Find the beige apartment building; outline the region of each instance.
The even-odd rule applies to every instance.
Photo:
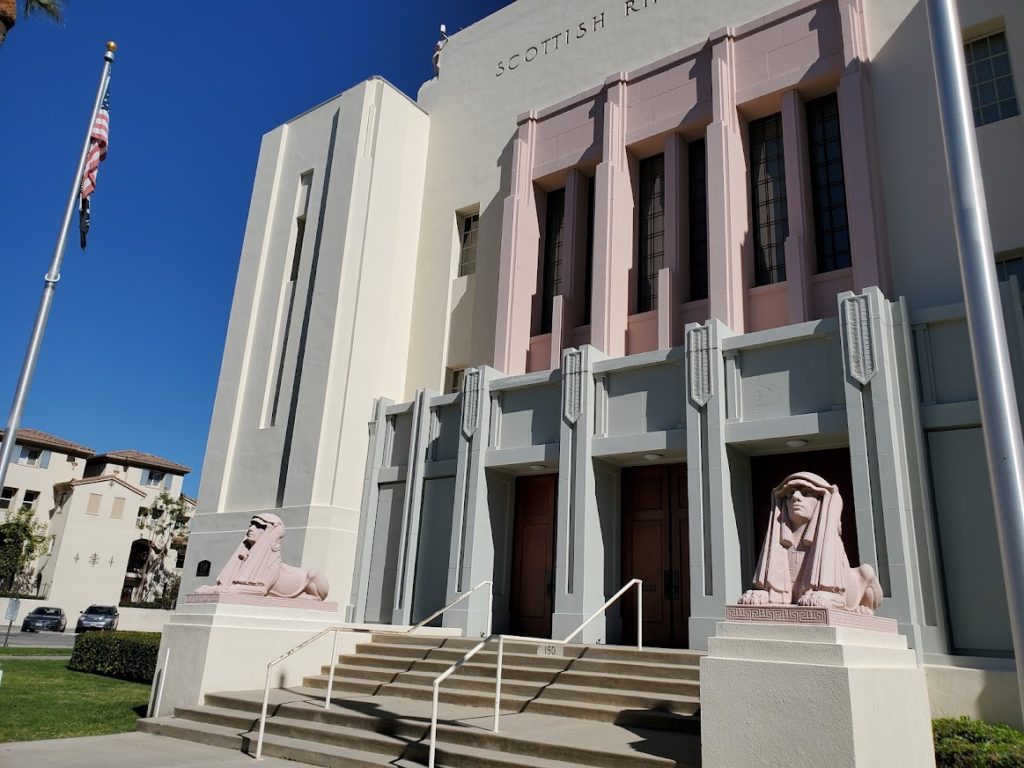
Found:
[[[187,536],[174,542],[152,542],[153,532],[140,522],[140,511],[151,509],[164,491],[173,501],[182,496],[182,482],[190,468],[147,453],[129,450],[98,454],[91,448],[41,431],[23,428],[18,431],[17,442],[0,500],[0,516],[27,507],[34,512],[35,520],[46,527],[48,549],[13,583],[11,592],[36,596],[38,601],[23,598],[18,621],[36,605],[51,605],[65,609],[71,628],[79,612],[92,604],[115,605],[159,592],[162,586],[141,583],[154,568],[145,568],[147,558],[160,556],[164,572],[180,573]],[[121,629],[157,629],[167,612],[122,609]],[[185,495],[187,510],[194,510],[194,502]]]

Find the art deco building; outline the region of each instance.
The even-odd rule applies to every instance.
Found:
[[[852,561],[874,564],[888,599],[880,613],[896,619],[927,667],[934,694],[954,683],[1015,704],[1012,647],[962,298],[924,4],[916,0],[566,0],[521,0],[452,36],[440,55],[440,73],[412,101],[382,79],[370,79],[267,134],[260,153],[183,590],[209,581],[195,574],[200,561],[223,561],[253,513],[273,510],[290,526],[286,559],[326,571],[350,621],[411,624],[483,580],[495,581],[495,630],[561,638],[633,576],[645,580],[644,639],[653,644],[700,648],[749,581],[766,524],[771,489],[789,472],[808,469],[836,483],[845,501],[843,536]],[[1019,281],[1024,253],[1024,124],[1018,104],[1024,60],[1024,5],[1008,0],[960,2],[975,119],[1015,375],[1024,367],[1024,324]],[[622,643],[636,631],[628,603],[586,629],[585,642]],[[476,636],[486,625],[482,594],[444,620]]]

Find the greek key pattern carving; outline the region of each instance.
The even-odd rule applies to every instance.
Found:
[[[577,349],[569,349],[564,355],[562,368],[563,390],[563,415],[568,423],[575,424],[581,414],[582,402],[582,353]]]
[[[687,337],[688,379],[691,400],[699,407],[704,407],[708,402],[711,396],[710,330],[707,326],[689,330]]]
[[[865,294],[848,298],[843,301],[843,310],[846,339],[847,367],[851,376],[863,386],[877,373],[876,359],[871,328],[868,298]]]
[[[898,631],[897,622],[893,619],[819,607],[810,607],[791,605],[754,606],[750,605],[727,605],[725,613],[726,621],[739,621],[784,624],[796,624],[826,626],[837,626],[893,633]]]
[[[478,428],[480,423],[481,373],[479,369],[471,369],[466,372],[463,381],[462,404],[462,433],[466,439],[471,439]]]

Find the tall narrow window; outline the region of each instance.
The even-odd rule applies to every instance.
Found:
[[[460,258],[458,275],[461,277],[475,273],[479,220],[479,212],[474,212],[460,217]]]
[[[806,111],[811,168],[811,180],[817,261],[818,273],[850,267],[852,263],[845,192],[838,104],[836,94],[832,94],[806,103]]]
[[[658,292],[658,272],[663,265],[664,249],[664,155],[657,155],[641,161],[639,168],[639,196],[640,202],[638,236],[638,272],[636,306],[636,312],[646,312],[656,308]]]
[[[549,333],[552,328],[552,310],[553,298],[561,293],[562,254],[564,238],[565,208],[565,188],[548,192],[547,197],[545,219],[544,250],[542,286],[542,299],[540,333]]]
[[[786,281],[784,250],[785,239],[788,235],[788,218],[786,194],[781,113],[750,122],[749,131],[751,194],[755,269],[755,285],[759,286]]]
[[[587,220],[586,243],[584,274],[584,287],[582,324],[586,325],[591,322],[594,259],[596,195],[596,177],[588,177],[587,192]]]
[[[6,510],[10,508],[13,500],[17,492],[17,488],[7,487],[5,485],[0,493],[0,510]]]
[[[1019,109],[1014,87],[1005,31],[1000,31],[993,34],[969,41],[965,45],[965,58],[974,116],[975,125],[980,126],[1018,115]]]
[[[689,283],[689,301],[706,299],[708,295],[708,249],[706,149],[705,139],[688,143],[688,166],[689,170],[688,191],[688,207]]]
[[[287,355],[292,319],[297,292],[298,278],[306,225],[312,177],[312,172],[307,172],[301,176],[294,212],[294,225],[286,283],[283,290],[278,310],[278,321],[275,335],[276,355],[276,364],[273,371],[272,398],[269,409],[264,410],[263,427],[273,427],[276,423],[280,400],[284,368]]]

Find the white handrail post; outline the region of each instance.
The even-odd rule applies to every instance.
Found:
[[[488,596],[486,628],[486,635],[490,638],[492,631],[493,603],[493,583],[489,582],[488,585]]]
[[[332,654],[330,659],[330,663],[326,696],[325,698],[324,709],[329,709],[332,692],[335,670],[335,666],[337,662],[338,631],[335,627],[333,635]]]
[[[495,707],[493,729],[496,734],[499,730],[500,704],[502,677],[503,662],[504,636],[499,635],[498,653],[497,658],[495,696]]]
[[[642,649],[642,600],[643,584],[642,580],[638,580],[637,583],[638,596],[637,603],[638,607],[637,626],[637,645],[638,649]]]
[[[432,709],[430,736],[430,744],[429,751],[428,768],[435,768],[436,733],[438,710],[439,686],[439,682],[435,680],[433,686]]]
[[[272,667],[272,662],[267,664],[267,670],[264,695],[262,706],[255,757],[256,761],[261,759],[261,757],[269,695]]]

